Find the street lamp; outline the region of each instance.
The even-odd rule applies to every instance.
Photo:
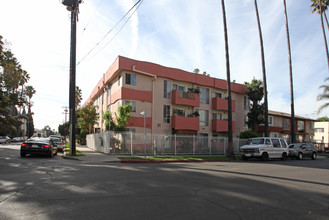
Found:
[[[144,118],[144,156],[146,159],[146,112],[145,110],[139,114],[142,115]]]

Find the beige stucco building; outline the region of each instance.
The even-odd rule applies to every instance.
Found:
[[[140,61],[118,56],[117,58],[100,80],[91,93],[89,98],[84,105],[91,103],[96,106],[100,117],[99,121],[95,126],[95,132],[101,132],[105,131],[105,126],[101,119],[106,110],[110,110],[114,116],[119,107],[127,104],[131,104],[133,108],[130,119],[127,126],[129,130],[138,133],[144,133],[144,117],[140,114],[145,111],[146,129],[147,134],[164,134],[197,135],[209,137],[222,136],[227,136],[228,130],[228,118],[227,81],[211,77],[208,75],[199,74],[185,71],[179,69],[171,68],[148,62]],[[248,88],[241,84],[235,83],[231,83],[232,96],[233,122],[233,137],[238,137],[241,131],[247,129],[245,122],[247,114],[249,110],[249,101],[246,93]]]

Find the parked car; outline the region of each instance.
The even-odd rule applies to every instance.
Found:
[[[53,141],[55,146],[56,146],[58,151],[61,152],[63,152],[64,148],[64,146],[62,138],[59,136],[50,136],[49,138]]]
[[[268,160],[271,158],[280,158],[283,160],[285,160],[289,153],[288,146],[285,140],[280,138],[264,137],[261,137],[257,138],[253,138],[249,139],[247,145],[243,145],[240,149],[240,153],[243,159],[246,160],[250,158],[259,158],[262,160]]]
[[[317,158],[317,151],[314,145],[310,143],[294,143],[289,145],[289,156],[293,158],[295,158],[299,160],[303,159],[304,157],[308,157],[314,160]]]
[[[5,137],[1,136],[0,137],[0,143],[2,144],[7,142],[5,141],[7,141]]]
[[[46,155],[52,158],[53,156],[57,154],[57,149],[53,142],[50,138],[31,138],[21,144],[20,152],[20,156],[22,157],[26,157],[27,154],[36,155]]]
[[[12,142],[20,142],[24,141],[24,138],[22,137],[14,137],[13,139],[12,137]]]

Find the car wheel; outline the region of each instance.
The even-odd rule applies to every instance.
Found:
[[[20,156],[22,157],[26,157],[26,154],[24,152],[20,152]]]
[[[51,150],[49,157],[52,158],[53,158],[54,155],[52,151]]]
[[[269,160],[269,156],[268,153],[263,153],[261,157],[262,162],[263,161],[265,161]]]
[[[311,159],[312,157],[312,160],[316,160],[317,156],[315,152],[313,152],[312,155]]]
[[[285,153],[283,153],[281,159],[283,161],[285,161],[287,157],[287,154]]]
[[[298,153],[297,158],[298,160],[302,160],[303,158],[303,154],[302,153]]]

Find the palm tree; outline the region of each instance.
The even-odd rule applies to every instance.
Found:
[[[263,40],[261,28],[259,15],[258,11],[257,0],[254,1],[254,2],[257,20],[259,33],[260,42],[261,52],[262,67],[263,81],[264,100],[264,121],[265,125],[264,136],[267,137],[269,136],[268,125],[268,107],[267,90],[266,71],[265,66],[264,49],[263,44]]]
[[[329,68],[329,57],[328,46],[327,42],[326,35],[323,22],[323,13],[324,15],[326,10],[327,10],[329,2],[328,0],[311,0],[311,2],[313,2],[311,6],[310,6],[312,10],[312,13],[317,12],[319,14],[320,14],[322,28],[325,45],[326,51],[327,60],[328,64],[328,70]]]
[[[291,51],[290,42],[290,38],[289,29],[287,12],[286,5],[286,0],[283,0],[285,17],[286,25],[287,40],[288,50],[289,69],[290,79],[290,87],[291,105],[291,127],[290,125],[291,131],[291,143],[295,143],[296,142],[295,131],[295,121],[294,108],[294,104],[293,85],[293,81],[292,68]]]
[[[323,85],[318,88],[323,89],[323,92],[317,96],[317,101],[329,100],[329,85]],[[317,112],[317,114],[318,114],[324,109],[328,107],[329,107],[329,102],[327,102],[320,106]],[[329,80],[329,79],[329,77],[324,80],[327,81]]]
[[[234,157],[233,144],[233,138],[232,119],[232,106],[231,99],[232,101],[231,94],[230,71],[229,52],[228,43],[227,24],[226,19],[225,5],[224,0],[221,0],[222,10],[223,17],[224,35],[225,43],[226,63],[227,80],[228,98],[228,156],[233,157]]]

